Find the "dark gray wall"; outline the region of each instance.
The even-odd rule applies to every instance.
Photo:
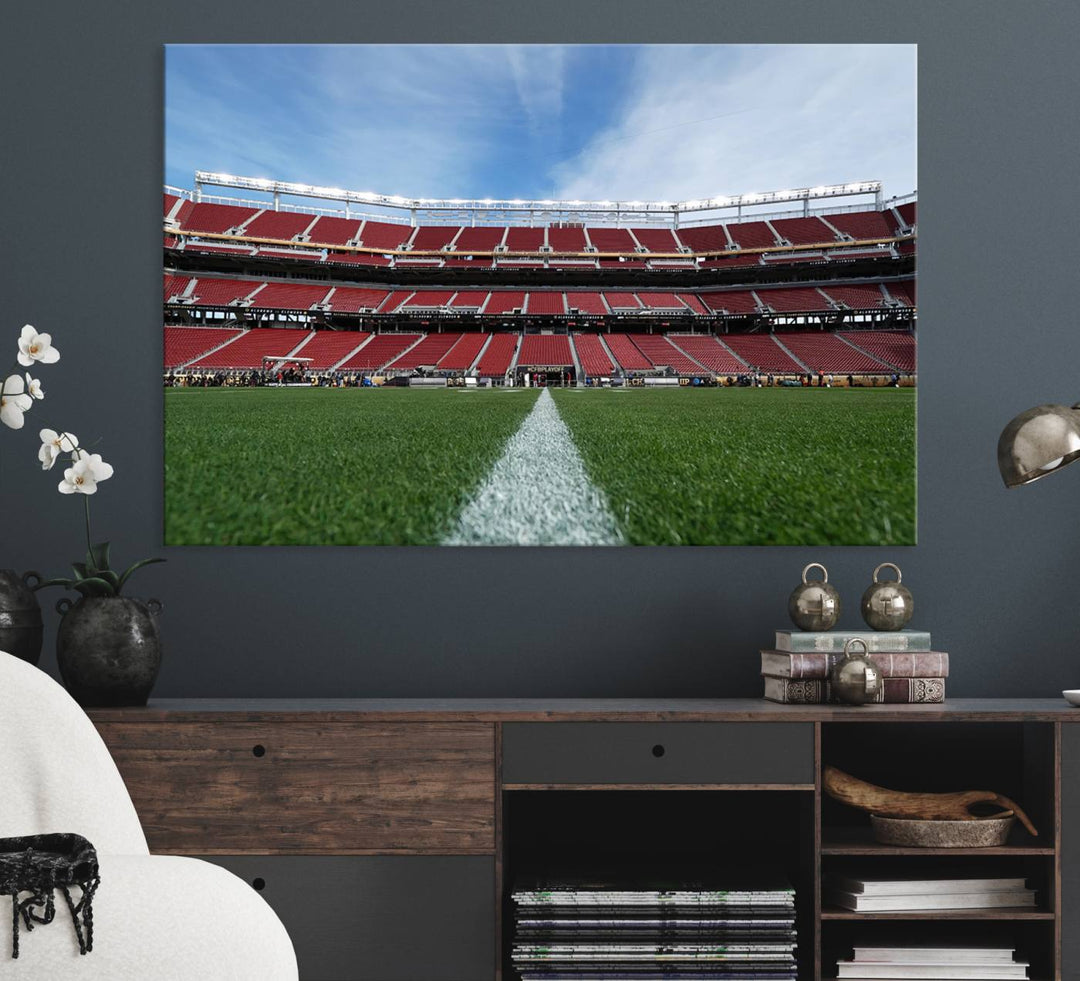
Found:
[[[954,657],[953,695],[1038,695],[1080,685],[1078,586],[1080,582],[1080,469],[1008,494],[997,477],[994,448],[1000,427],[1016,412],[1038,402],[1080,399],[1080,335],[1074,315],[1080,195],[1077,173],[1080,13],[1070,4],[983,2],[638,2],[287,2],[280,0],[67,3],[43,0],[12,6],[5,15],[0,62],[3,123],[0,145],[0,278],[3,294],[0,349],[10,349],[25,320],[54,333],[65,359],[46,374],[47,413],[85,438],[100,433],[117,474],[95,501],[97,537],[112,537],[121,561],[157,552],[170,561],[142,573],[137,592],[164,598],[167,660],[157,691],[162,695],[757,695],[756,651],[784,621],[785,599],[805,562],[827,562],[856,625],[858,599],[878,561],[898,560],[917,599],[917,618]],[[920,546],[911,549],[677,548],[467,550],[415,548],[163,549],[160,359],[160,214],[163,42],[470,41],[918,42],[920,81]],[[80,508],[54,490],[59,475],[35,472],[33,433],[0,432],[0,565],[61,570],[81,549]],[[44,666],[53,667],[51,614]]]

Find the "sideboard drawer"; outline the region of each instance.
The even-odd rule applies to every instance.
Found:
[[[280,917],[294,944],[301,981],[489,981],[495,976],[495,918],[494,861],[493,857],[416,856],[212,856],[208,859],[261,888],[260,894]]]
[[[544,723],[503,724],[502,775],[503,784],[557,785],[573,784],[806,785],[814,784],[814,740],[812,723]]]
[[[153,851],[186,854],[317,853],[492,853],[494,849],[494,728],[491,724],[425,723],[410,724],[220,723],[211,721],[176,723],[100,723],[98,727],[126,783]]]

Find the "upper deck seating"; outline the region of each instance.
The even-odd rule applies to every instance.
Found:
[[[320,216],[308,232],[307,239],[311,242],[331,246],[352,244],[358,233],[362,224],[362,219],[336,217],[332,216]]]
[[[654,292],[638,291],[636,295],[643,307],[649,310],[668,311],[683,314],[690,312],[674,292]]]
[[[185,231],[197,231],[215,234],[223,234],[241,225],[257,212],[256,208],[210,203],[195,203],[187,213],[180,225]]]
[[[658,227],[647,227],[641,228],[635,227],[630,230],[641,246],[652,252],[675,253],[680,251],[678,242],[672,230],[668,228]]]
[[[453,296],[454,290],[417,290],[403,305],[400,310],[421,309],[440,309],[446,306]]]
[[[250,222],[243,231],[244,236],[256,238],[279,240],[292,240],[312,223],[314,216],[310,214],[280,211],[266,210]]]
[[[191,280],[190,276],[178,274],[170,274],[166,273],[164,276],[163,289],[163,298],[166,303],[172,297],[182,294],[186,289]]]
[[[765,248],[775,246],[779,244],[765,221],[749,221],[737,223],[727,223],[727,230],[734,242],[742,249],[753,248]]]
[[[412,226],[368,220],[364,224],[360,233],[360,244],[367,248],[394,250],[400,248],[411,236],[414,230]]]
[[[722,224],[691,226],[680,227],[677,232],[679,239],[696,253],[725,251],[731,248]]]
[[[548,243],[555,252],[584,252],[586,248],[585,232],[583,228],[577,227],[550,227],[548,231]]]
[[[809,245],[833,242],[837,239],[836,234],[816,216],[776,219],[770,222],[778,234],[793,245]]]
[[[916,290],[915,279],[902,281],[886,283],[886,288],[893,297],[908,306],[916,307]]]
[[[614,312],[625,312],[642,310],[642,306],[636,295],[632,292],[628,291],[604,291],[604,298],[610,308]]]
[[[892,230],[881,213],[874,211],[866,212],[851,212],[826,215],[825,219],[842,233],[849,235],[856,240],[868,240],[892,237]]]
[[[486,290],[465,290],[457,293],[450,304],[451,309],[465,311],[475,311],[482,308],[490,292]]]
[[[450,244],[461,229],[460,226],[419,226],[410,247],[414,251],[437,251]]]
[[[507,250],[511,252],[537,252],[545,242],[545,228],[541,227],[512,226],[508,228],[505,243]]]
[[[463,228],[454,245],[454,251],[467,253],[472,252],[492,252],[496,246],[500,245],[506,232],[506,228],[498,226],[476,226]]]
[[[629,232],[624,228],[619,228],[604,226],[586,228],[589,241],[600,253],[609,252],[633,253],[635,249],[635,243]]]

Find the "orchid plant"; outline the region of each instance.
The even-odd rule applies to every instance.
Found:
[[[72,563],[73,577],[52,579],[41,582],[36,588],[58,584],[77,591],[84,596],[117,596],[135,571],[148,564],[165,561],[159,558],[143,559],[119,574],[110,568],[110,543],[91,544],[90,497],[96,493],[99,484],[111,478],[115,470],[100,455],[81,446],[77,436],[70,432],[44,428],[39,431],[40,444],[38,458],[44,471],[52,470],[58,459],[65,458],[71,465],[65,469],[57,490],[64,495],[84,495],[87,550],[85,561]],[[0,384],[0,422],[12,429],[23,429],[25,417],[45,396],[40,381],[30,372],[13,371]],[[61,358],[48,333],[39,333],[32,325],[24,325],[19,338],[17,363],[24,368],[56,363]]]

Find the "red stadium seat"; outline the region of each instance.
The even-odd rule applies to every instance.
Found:
[[[653,365],[642,353],[628,335],[618,334],[607,334],[604,338],[608,348],[618,363],[624,370],[632,371],[653,370]]]
[[[915,337],[908,331],[894,331],[876,330],[874,331],[844,331],[840,336],[872,356],[901,372],[915,372],[917,363]]]
[[[418,341],[424,335],[414,334],[385,333],[374,336],[340,366],[341,371],[373,371],[378,370],[397,358],[409,347]]]
[[[573,335],[573,344],[585,375],[589,377],[602,376],[610,376],[614,371],[614,365],[603,345],[598,335],[581,333]]]
[[[208,352],[240,336],[242,331],[237,329],[165,326],[164,331],[164,368],[173,369],[197,359]]]
[[[309,360],[304,366],[313,370],[327,370],[343,360],[360,346],[371,335],[366,331],[343,331],[323,330],[315,333],[299,352],[299,356]]]
[[[518,363],[520,368],[543,367],[568,367],[574,364],[568,337],[564,335],[525,335],[522,340]]]
[[[520,339],[519,334],[494,334],[483,353],[477,366],[477,373],[482,377],[501,377],[509,370]]]
[[[735,374],[746,372],[746,365],[741,361],[713,335],[670,335],[668,339],[706,368],[716,373]]]
[[[266,358],[284,358],[310,337],[308,331],[274,328],[257,328],[248,331],[218,350],[204,356],[192,364],[191,368],[238,369],[248,369],[263,368]]]
[[[838,374],[859,373],[884,373],[890,370],[887,365],[850,345],[833,333],[784,333],[776,333],[776,337],[800,361],[813,371]]]
[[[805,369],[783,350],[771,335],[759,334],[725,334],[722,339],[724,344],[728,347],[740,358],[752,366],[766,372],[793,374],[805,374]]]
[[[488,339],[489,335],[484,333],[463,334],[455,345],[442,357],[437,366],[440,370],[449,371],[466,371],[473,365]]]
[[[630,338],[646,358],[656,367],[670,367],[681,375],[696,376],[707,375],[707,370],[693,360],[662,335],[634,334]]]
[[[460,333],[437,333],[426,336],[421,342],[410,349],[388,365],[388,370],[412,370],[422,366],[436,366],[462,336]]]

